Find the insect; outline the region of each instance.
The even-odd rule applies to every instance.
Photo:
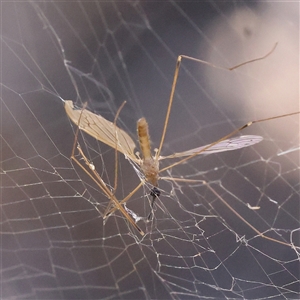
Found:
[[[109,205],[103,215],[104,219],[117,210],[119,210],[134,228],[142,235],[144,234],[123,205],[142,187],[145,182],[149,183],[152,187],[150,195],[152,196],[151,211],[147,220],[151,219],[154,202],[160,196],[160,192],[158,184],[159,180],[165,180],[191,182],[201,182],[207,185],[212,192],[233,212],[243,221],[253,229],[256,233],[265,238],[282,244],[290,246],[289,244],[266,236],[249,223],[230,206],[226,202],[223,198],[210,187],[205,181],[161,176],[163,172],[187,161],[200,154],[206,154],[215,153],[238,149],[250,146],[262,141],[262,137],[254,135],[249,135],[234,137],[234,135],[253,124],[294,115],[300,112],[296,112],[268,118],[252,121],[240,127],[218,140],[210,144],[185,151],[162,157],[161,152],[164,142],[174,96],[177,80],[182,59],[185,59],[209,65],[213,67],[229,70],[233,70],[249,63],[263,59],[270,55],[274,50],[277,44],[276,43],[272,50],[264,56],[243,63],[230,68],[222,68],[196,58],[183,55],[178,56],[165,121],[159,146],[153,153],[151,151],[148,124],[145,118],[142,118],[137,121],[137,128],[139,143],[141,154],[135,153],[136,145],[130,136],[123,130],[117,127],[116,122],[119,114],[124,104],[120,107],[113,123],[100,116],[86,109],[86,105],[82,108],[75,108],[71,100],[65,101],[65,109],[68,116],[77,126],[71,157],[96,183],[105,194],[110,201]],[[113,190],[108,187],[96,170],[92,162],[90,162],[84,154],[77,140],[79,129],[100,141],[115,149],[115,182]],[[117,186],[116,180],[118,151],[125,155],[126,158],[139,165],[144,177],[141,181],[125,198],[120,201],[115,197],[114,192]],[[165,159],[175,159],[176,161],[161,169],[159,167],[159,161]],[[86,166],[86,168],[75,156],[76,147]]]

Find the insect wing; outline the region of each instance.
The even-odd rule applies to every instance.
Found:
[[[210,144],[205,146],[199,147],[189,150],[183,152],[175,153],[171,155],[163,157],[160,157],[160,159],[173,158],[178,158],[186,156],[190,156],[196,153],[201,154],[209,154],[222,152],[234,150],[250,146],[255,144],[258,143],[264,139],[260,136],[250,135],[244,135],[246,136],[241,136],[224,140],[218,143],[211,146],[210,145]]]
[[[65,109],[67,114],[72,121],[78,126],[79,122],[79,129],[82,130],[91,136],[115,149],[115,148],[133,161],[138,161],[134,154],[134,150],[136,146],[134,142],[130,136],[124,131],[116,126],[114,123],[107,120],[101,116],[93,113],[85,109],[78,109],[74,108],[73,103],[71,100],[65,101]]]

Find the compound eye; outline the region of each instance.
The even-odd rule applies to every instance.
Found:
[[[150,196],[155,197],[159,197],[161,193],[161,192],[157,187],[153,187],[150,193]]]

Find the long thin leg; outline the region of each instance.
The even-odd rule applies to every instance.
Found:
[[[270,51],[265,55],[259,58],[253,59],[246,62],[244,62],[233,67],[229,68],[220,67],[208,62],[199,59],[184,55],[179,55],[177,59],[174,75],[173,80],[168,106],[165,119],[164,127],[162,132],[162,136],[160,142],[158,150],[155,157],[158,159],[163,145],[166,133],[170,115],[171,109],[173,102],[174,95],[180,68],[183,57],[185,59],[194,61],[200,63],[205,64],[214,68],[222,69],[231,71],[240,67],[247,64],[252,63],[256,61],[262,60],[269,56],[275,49],[278,43],[277,44],[276,42],[271,51]]]
[[[81,115],[80,116],[77,128],[76,130],[74,142],[72,151],[71,155],[71,159],[76,162],[81,169],[92,179],[105,194],[114,204],[116,208],[120,210],[121,212],[130,223],[143,237],[144,233],[134,221],[124,208],[119,202],[114,195],[107,186],[95,169],[94,165],[88,161],[88,160],[85,156],[79,144],[78,145],[76,148],[76,146],[78,138],[79,131],[79,127]],[[77,148],[80,154],[92,173],[92,174],[79,162],[75,156],[75,149]],[[85,109],[86,105],[87,104],[84,104],[83,109]]]
[[[140,182],[138,186],[135,187],[137,188],[135,188],[121,201],[118,203],[121,205],[127,202],[140,188],[144,183],[145,182]],[[112,208],[105,213],[104,214],[103,219],[105,219],[110,215],[115,212],[118,208],[116,207],[114,207]]]
[[[152,196],[151,206],[150,204],[151,210],[147,218],[147,220],[150,220],[152,216],[153,212],[154,202],[155,204],[156,198],[158,198],[159,197],[161,192],[160,191],[157,187],[153,187],[153,188],[150,193],[151,198]],[[126,197],[120,202],[119,202],[121,205],[127,202],[140,188],[144,183],[145,182],[140,182],[140,184]],[[114,212],[114,211],[118,209],[116,207],[112,208],[103,216],[104,220],[106,218]]]
[[[115,149],[115,174],[114,187],[114,191],[116,191],[117,187],[118,163],[118,147],[118,142],[117,129],[115,131],[115,144],[116,142]],[[125,100],[119,108],[117,112],[114,120],[114,124],[115,128],[117,128],[116,124],[117,120],[122,109],[126,103],[126,101]]]
[[[268,118],[262,119],[249,122],[241,127],[233,131],[227,135],[201,149],[199,152],[195,152],[195,153],[180,160],[164,168],[159,170],[159,174],[160,173],[174,167],[175,166],[187,161],[188,160],[200,154],[208,149],[224,140],[225,140],[236,134],[246,128],[256,123],[258,123],[275,119],[281,118],[298,114],[300,114],[300,111],[292,113]]]
[[[119,209],[124,216],[130,223],[143,237],[144,233],[134,221],[132,218],[123,207],[116,198],[111,192],[104,182],[101,177],[96,171],[93,166],[90,169],[94,175],[94,176],[89,172],[82,165],[74,156],[70,158],[77,163],[80,168],[92,179],[105,194],[114,204],[118,210]],[[80,147],[76,148],[78,149],[81,155],[89,167],[93,165],[87,160],[82,151]]]
[[[221,195],[220,195],[204,180],[197,180],[180,178],[166,177],[161,177],[161,179],[169,181],[177,182],[196,183],[201,183],[207,186],[212,193],[219,199],[220,199],[225,206],[229,209],[241,220],[247,225],[259,236],[268,240],[287,246],[298,249],[300,249],[300,247],[298,246],[292,245],[286,242],[281,241],[270,237],[265,235],[256,228],[245,219],[236,211],[223,199]]]
[[[118,177],[118,146],[119,140],[117,134],[117,128],[116,123],[120,113],[122,109],[126,103],[126,101],[125,100],[119,108],[114,119],[114,125],[116,129],[115,132],[114,136],[115,140],[115,163],[114,182],[113,193],[114,195],[117,189]],[[104,216],[106,216],[108,211],[110,210],[113,203],[112,199],[107,206],[107,207],[104,213]]]

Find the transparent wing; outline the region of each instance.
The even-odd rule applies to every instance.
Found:
[[[78,126],[79,119],[81,114],[79,128],[91,136],[117,150],[134,161],[138,161],[134,153],[136,146],[134,142],[130,136],[126,132],[114,125],[114,123],[107,120],[101,116],[93,113],[85,109],[83,110],[74,108],[73,102],[70,100],[65,101],[65,109],[67,114],[72,121]]]
[[[196,153],[201,154],[208,154],[229,151],[234,150],[250,146],[255,144],[263,140],[264,139],[260,136],[250,135],[245,135],[224,140],[214,145],[210,146],[210,144],[205,146],[200,147],[189,150],[183,152],[175,153],[171,155],[167,156],[161,156],[160,159],[173,158],[178,158],[192,155]]]

